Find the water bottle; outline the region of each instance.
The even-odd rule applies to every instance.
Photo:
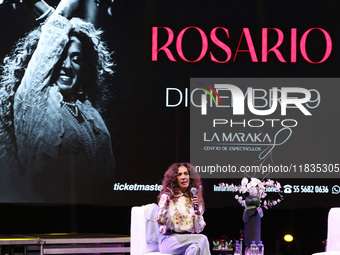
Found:
[[[239,241],[240,245],[240,249],[241,255],[243,254],[243,238],[240,238],[240,243]]]
[[[247,245],[245,248],[245,255],[250,255],[250,249]]]
[[[249,255],[257,255],[257,246],[255,242],[256,241],[252,241],[251,246],[250,244],[250,248]]]
[[[235,248],[234,255],[242,255],[241,247],[239,241],[240,240],[236,240]]]
[[[259,241],[259,244],[257,245],[258,251],[257,255],[264,255],[264,246],[262,241]]]

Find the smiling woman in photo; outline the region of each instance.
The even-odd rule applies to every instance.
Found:
[[[18,42],[12,54],[7,57],[4,62],[1,90],[3,106],[7,102],[7,112],[3,112],[3,119],[13,119],[7,122],[7,130],[13,130],[12,146],[16,151],[19,171],[32,186],[32,189],[42,197],[54,202],[63,201],[80,196],[91,196],[91,184],[95,181],[99,182],[112,179],[115,161],[112,150],[110,134],[99,112],[106,95],[106,79],[113,73],[111,55],[101,37],[102,31],[98,30],[89,22],[73,16],[77,9],[84,7],[88,1],[72,0],[62,0],[54,11],[48,8],[49,16],[43,25],[34,30]]]

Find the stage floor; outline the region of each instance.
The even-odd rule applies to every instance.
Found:
[[[18,254],[74,254],[99,254],[103,253],[108,254],[119,254],[130,253],[130,237],[122,235],[97,233],[93,234],[85,233],[87,234],[73,233],[52,233],[48,234],[16,235],[0,235],[1,255],[7,254],[11,255]]]

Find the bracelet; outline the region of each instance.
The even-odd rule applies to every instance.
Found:
[[[37,20],[36,21],[40,22],[46,19],[54,10],[54,9],[53,7],[49,7],[49,9],[39,17],[35,19]]]

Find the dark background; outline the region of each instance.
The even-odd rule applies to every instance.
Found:
[[[112,184],[117,183],[160,184],[164,172],[172,162],[190,161],[189,116],[189,108],[182,106],[171,108],[165,108],[165,88],[172,87],[183,89],[189,87],[191,77],[338,77],[339,55],[339,25],[338,5],[333,1],[195,1],[146,1],[134,0],[126,1],[116,0],[113,6],[112,17],[102,14],[101,25],[110,48],[115,51],[114,58],[116,63],[115,72],[111,87],[113,99],[104,118],[112,136],[113,148],[117,163],[114,180],[109,180]],[[128,192],[107,190],[106,194],[95,202],[83,204],[30,204],[30,201],[24,201],[20,204],[3,203],[0,207],[3,216],[0,225],[0,232],[4,234],[62,232],[110,233],[129,234],[130,206],[156,202],[158,192]],[[288,63],[280,63],[274,55],[268,55],[268,63],[252,63],[248,53],[239,53],[235,62],[220,64],[211,62],[208,53],[203,60],[197,63],[187,63],[179,58],[173,46],[170,47],[178,62],[172,62],[166,58],[164,53],[159,53],[157,62],[151,62],[151,30],[153,26],[170,27],[176,35],[185,27],[196,26],[204,30],[207,36],[214,27],[220,26],[229,29],[230,38],[225,40],[234,53],[237,47],[243,27],[249,27],[260,62],[261,29],[275,27],[284,31],[285,39],[281,51]],[[338,205],[338,196],[330,194],[285,194],[283,203],[265,212],[262,228],[263,238],[267,252],[276,251],[275,243],[287,232],[293,233],[302,244],[303,249],[298,254],[309,254],[316,251],[322,251],[322,240],[326,239],[327,221],[327,214],[330,207]],[[204,183],[207,211],[205,215],[208,224],[205,232],[210,237],[225,235],[235,238],[239,238],[239,230],[243,224],[241,220],[242,207],[238,206],[233,194],[213,192],[213,185],[222,181],[231,182],[227,179],[223,180],[205,179]],[[313,27],[323,28],[331,35],[333,44],[332,54],[326,62],[321,64],[313,64],[306,62],[298,52],[297,63],[290,63],[290,28],[297,28],[299,40],[304,32]],[[15,10],[7,6],[0,8],[1,39],[0,44],[0,59],[9,53],[14,43],[37,24],[24,6],[20,5]],[[188,59],[196,59],[201,49],[200,39],[197,35],[189,33],[183,44],[183,49]],[[309,57],[316,61],[320,60],[324,52],[324,42],[316,35],[311,35],[307,50]],[[338,179],[310,179],[279,180],[283,184],[330,185],[339,184]],[[215,46],[209,44],[216,57],[225,58],[225,54]],[[59,1],[45,1],[54,6]],[[164,35],[160,35],[160,41],[165,40]]]

